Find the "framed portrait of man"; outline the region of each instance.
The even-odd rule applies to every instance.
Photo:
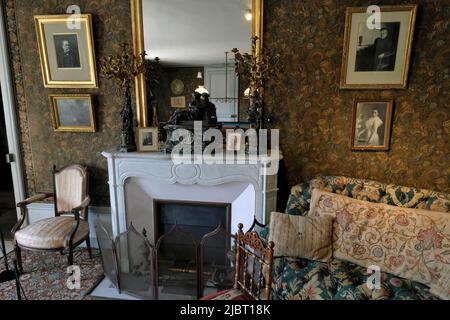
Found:
[[[390,144],[390,134],[393,110],[393,101],[391,100],[368,101],[364,100],[356,100],[354,106],[353,115],[351,149],[354,150],[362,150],[385,151],[389,150]]]
[[[96,132],[95,114],[94,114],[92,94],[53,94],[49,96],[50,98],[50,102],[53,119],[54,130],[57,132]]]
[[[340,85],[341,89],[405,89],[407,85],[407,80],[411,51],[417,7],[416,5],[402,5],[398,6],[379,6],[379,13],[367,7],[357,8],[347,8],[344,41],[343,56]]]
[[[92,30],[92,19],[90,14],[81,14],[77,19],[72,15],[42,15],[34,16],[35,20],[44,86],[48,88],[97,88],[97,79],[95,57]]]

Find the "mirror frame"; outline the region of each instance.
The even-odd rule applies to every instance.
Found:
[[[142,0],[130,0],[132,33],[133,50],[135,55],[143,53],[145,49],[144,42],[142,3]],[[135,87],[136,109],[138,127],[148,127],[147,106],[147,97],[145,76],[142,74],[135,78]],[[258,37],[256,52],[257,56],[261,52],[263,45],[263,28],[264,0],[252,0],[252,11],[253,15],[252,24],[252,37]]]

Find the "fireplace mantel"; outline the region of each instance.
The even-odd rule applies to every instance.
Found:
[[[157,191],[158,197],[173,200],[216,202],[231,202],[226,196],[235,197],[233,190],[239,189],[246,193],[245,185],[252,186],[254,190],[250,192],[252,199],[248,197],[252,203],[250,208],[254,208],[254,212],[233,212],[233,222],[249,223],[255,216],[262,223],[268,222],[269,213],[276,210],[277,186],[277,174],[267,174],[272,161],[279,161],[282,157],[267,156],[251,157],[242,155],[234,158],[240,162],[234,163],[210,164],[203,163],[181,164],[174,163],[170,154],[156,153],[125,153],[104,151],[102,155],[108,159],[108,167],[112,222],[112,227],[114,236],[125,231],[127,227],[127,211],[134,211],[134,217],[138,214],[144,216],[152,214],[151,203],[133,194],[141,192],[127,191],[127,184],[131,191],[137,180],[141,186],[146,184],[145,188]],[[249,201],[241,199],[238,208],[246,208],[242,203]],[[149,195],[150,200],[157,195]],[[148,221],[152,221],[152,217],[148,217]],[[141,204],[136,202],[146,202]]]

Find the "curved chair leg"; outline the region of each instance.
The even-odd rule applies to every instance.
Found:
[[[73,265],[73,248],[71,247],[69,248],[68,261],[68,265],[71,266]]]
[[[89,257],[91,260],[92,258],[92,253],[90,240],[89,236],[86,240],[86,244],[88,249]]]
[[[21,274],[23,274],[23,268],[21,254],[21,248],[16,244],[15,243],[14,247],[16,258],[18,266],[19,272]]]

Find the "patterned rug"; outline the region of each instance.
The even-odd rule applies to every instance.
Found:
[[[21,277],[21,284],[27,300],[72,300],[93,299],[86,296],[89,292],[98,282],[102,277],[103,271],[98,250],[93,250],[93,260],[89,259],[87,249],[80,249],[75,250],[74,257],[74,264],[79,266],[81,271],[81,289],[69,289],[66,283],[70,276],[67,272],[67,255],[60,255],[59,253],[47,252],[35,252],[22,250],[22,256],[24,273]],[[14,281],[4,283],[0,283],[0,300],[13,300],[17,299],[15,285]],[[8,253],[8,259],[11,266],[14,257],[14,253]],[[3,261],[0,261],[0,272],[4,270],[4,266]]]

